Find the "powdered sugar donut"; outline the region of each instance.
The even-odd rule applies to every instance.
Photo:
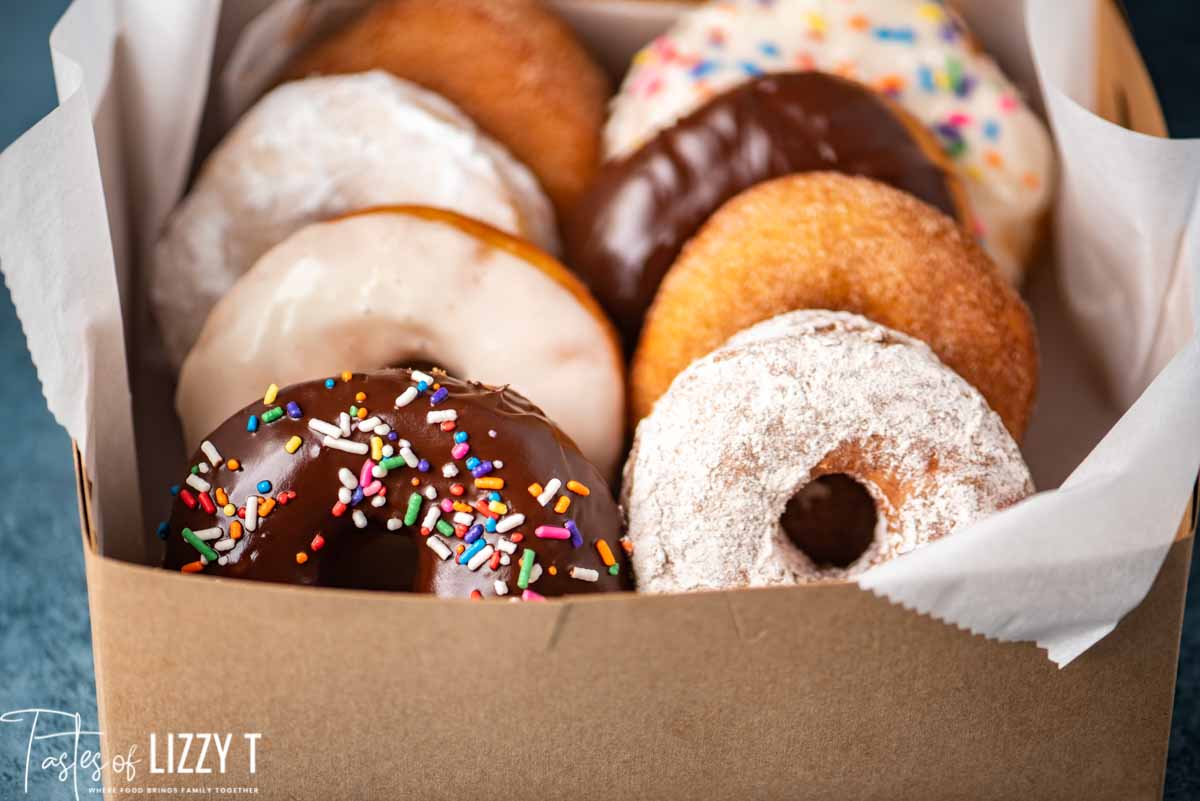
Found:
[[[1052,148],[1047,131],[990,57],[980,51],[959,19],[939,2],[906,0],[718,0],[683,14],[676,25],[638,53],[617,97],[604,133],[606,156],[623,155],[725,89],[761,73],[812,69],[833,73],[862,82],[890,96],[935,132],[963,179],[974,215],[977,235],[1010,281],[1018,281],[1038,235],[1038,222],[1048,206],[1053,168]]]
[[[623,500],[639,590],[657,592],[800,583],[846,578],[951,533],[1032,493],[1032,481],[1015,443],[979,393],[938,360],[923,343],[849,313],[798,310],[746,330],[681,373],[639,428],[624,473]],[[878,523],[860,555],[842,566],[817,563],[790,538],[781,521],[790,501],[819,477],[841,474],[861,484],[875,504]]]
[[[614,473],[623,439],[624,397],[623,366],[615,331],[586,289],[566,268],[528,243],[446,210],[391,206],[306,226],[267,252],[215,306],[182,369],[175,401],[189,447],[273,382],[283,385],[348,371],[435,364],[454,376],[498,386],[510,385],[540,407],[608,477]]]
[[[194,186],[171,217],[157,247],[151,275],[151,294],[172,363],[178,365],[196,338],[211,307],[265,251],[307,223],[371,205],[413,203],[459,210],[557,253],[556,224],[552,208],[531,173],[444,98],[380,71],[353,75],[308,79],[283,85],[270,92],[244,115],[206,162]]]

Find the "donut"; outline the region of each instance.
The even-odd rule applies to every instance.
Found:
[[[624,365],[611,323],[577,278],[545,252],[484,224],[447,211],[418,207],[384,207],[306,226],[263,255],[214,307],[180,374],[175,401],[189,448],[269,382],[290,383],[343,371],[433,364],[464,378],[497,385],[508,384],[540,406],[609,477],[617,470],[624,429]]]
[[[946,366],[920,341],[850,313],[809,310],[786,313],[745,331],[683,371],[636,431],[632,452],[625,467],[622,500],[638,590],[653,593],[843,580],[956,531],[1031,494],[1034,486],[1016,444],[980,393]],[[821,478],[834,477],[856,484],[872,502],[868,537],[851,548],[836,547],[842,531],[815,532],[794,526],[792,506],[819,505],[821,493],[808,493]]]
[[[871,177],[911,193],[961,221],[969,221],[968,205],[958,180],[932,133],[888,98],[856,83],[823,72],[768,74],[735,86],[656,134],[631,154],[608,161],[572,214],[564,232],[568,263],[586,282],[615,321],[629,350],[633,347],[646,310],[662,278],[684,244],[722,203],[759,182],[793,173],[832,170]]]
[[[608,79],[563,22],[535,0],[380,0],[354,21],[299,55],[284,71],[289,77],[383,69],[447,97],[533,170],[561,213],[568,209],[589,182],[600,159],[600,137],[610,90]]]
[[[554,253],[558,249],[554,211],[529,172],[443,98],[382,72],[311,79],[278,86],[247,112],[206,161],[192,189],[170,217],[155,250],[149,289],[171,362],[176,368],[197,336],[211,307],[265,251],[305,224],[363,207],[394,203],[414,203],[457,210],[525,238]]]
[[[602,475],[543,413],[514,390],[461,381],[442,374],[404,369],[340,375],[279,388],[271,384],[263,397],[229,417],[202,442],[173,493],[170,518],[158,528],[166,543],[164,565],[172,570],[293,584],[429,593],[446,597],[539,597],[631,589],[633,580],[621,539],[620,512]]]
[[[869,179],[828,172],[812,172],[763,182],[730,200],[708,220],[667,273],[647,315],[631,367],[631,405],[635,420],[645,416],[678,372],[743,328],[787,311],[816,308],[853,312],[926,342],[942,361],[979,390],[1019,440],[1031,415],[1037,380],[1037,349],[1031,315],[1015,290],[1004,280],[978,245],[951,219],[911,195]]]
[[[718,92],[763,73],[817,70],[856,80],[894,99],[934,132],[964,182],[976,233],[1007,279],[1017,284],[1040,236],[1041,224],[1049,202],[1054,166],[1052,143],[1044,126],[991,58],[981,51],[961,20],[941,3],[924,0],[716,0],[684,12],[673,27],[638,53],[615,99],[604,133],[605,157],[623,156]]]

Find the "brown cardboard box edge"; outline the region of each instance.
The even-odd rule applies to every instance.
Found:
[[[138,777],[149,786],[258,786],[265,798],[464,798],[787,798],[802,788],[805,798],[1074,798],[1107,799],[1156,798],[1161,791],[1190,551],[1189,519],[1147,597],[1110,635],[1061,672],[1034,645],[993,642],[904,609],[849,585],[658,596],[620,595],[537,604],[500,604],[199,579],[86,554],[104,747],[122,753],[154,732],[262,732],[257,775]]]
[[[112,755],[172,731],[262,732],[255,775],[234,758],[226,775],[150,775],[145,764],[132,783],[141,787],[251,786],[266,798],[514,797],[563,798],[991,798],[1160,798],[1192,541],[1194,501],[1148,596],[1109,636],[1061,672],[1031,643],[997,643],[899,607],[848,584],[652,597],[634,595],[522,605],[490,604],[198,579],[105,558],[96,551],[89,482],[78,449],[74,452],[92,624],[98,707],[106,752]],[[1139,56],[1114,6],[1103,5],[1100,29],[1105,41],[1099,108],[1109,119],[1147,134],[1163,135],[1166,126]],[[127,780],[106,772],[106,786],[123,787]]]

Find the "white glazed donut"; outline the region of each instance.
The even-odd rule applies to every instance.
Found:
[[[179,366],[213,305],[267,249],[306,224],[370,205],[409,203],[446,208],[477,218],[557,253],[557,233],[553,210],[533,175],[444,98],[380,71],[352,75],[306,79],[282,85],[265,96],[243,116],[206,161],[196,183],[169,220],[155,252],[150,291],[172,364]]]
[[[451,212],[419,207],[389,207],[306,226],[267,252],[215,306],[182,369],[175,401],[189,448],[272,382],[283,385],[342,373],[429,362],[457,377],[497,385],[510,385],[537,405],[573,439],[587,457],[611,478],[623,443],[624,399],[623,365],[613,327],[582,284],[563,266],[526,242]]]
[[[638,589],[655,593],[844,579],[969,524],[1032,493],[1032,480],[1014,441],[980,394],[941,362],[923,343],[850,313],[799,310],[768,320],[739,334],[680,374],[639,426],[624,474],[623,497]],[[877,519],[874,537],[861,556],[844,568],[817,564],[791,542],[780,521],[789,499],[819,476],[844,473],[860,483],[875,502]]]
[[[638,53],[614,101],[604,135],[607,158],[626,154],[718,93],[764,72],[819,70],[862,82],[893,98],[934,131],[962,178],[975,219],[975,232],[1007,278],[1017,284],[1039,235],[1039,222],[1048,207],[1054,166],[1052,146],[1047,131],[990,57],[980,51],[959,19],[936,1],[912,0],[718,0],[684,13],[673,27]]]

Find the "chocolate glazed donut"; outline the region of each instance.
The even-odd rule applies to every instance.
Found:
[[[602,475],[536,407],[512,391],[403,368],[295,384],[245,407],[213,432],[193,457],[191,470],[177,488],[169,523],[159,528],[166,541],[165,568],[292,584],[424,592],[453,597],[510,595],[532,597],[632,589],[632,578],[621,538],[620,512]],[[257,498],[255,521],[246,513]]]
[[[606,164],[571,216],[565,232],[569,265],[585,280],[617,324],[628,352],[634,347],[644,314],[662,279],[684,245],[715,210],[733,196],[761,182],[792,173],[830,170],[877,179],[916,196],[964,223],[968,218],[965,197],[934,138],[921,124],[883,96],[858,83],[820,72],[771,74],[743,84],[723,94],[655,136],[630,156]]]

